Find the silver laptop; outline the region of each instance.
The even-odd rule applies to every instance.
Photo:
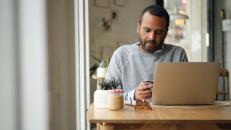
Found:
[[[155,69],[154,76],[154,86],[152,92],[152,104],[157,105],[179,105],[210,104],[214,104],[215,99],[218,85],[219,69],[219,64],[211,62],[181,62],[179,63],[161,63],[157,64]]]

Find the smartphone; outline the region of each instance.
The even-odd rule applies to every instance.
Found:
[[[149,83],[153,83],[153,81],[151,80],[144,80],[144,81]]]

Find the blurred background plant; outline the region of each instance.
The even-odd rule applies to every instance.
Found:
[[[96,71],[98,67],[102,67],[106,69],[108,68],[110,60],[110,58],[105,59],[107,60],[102,60],[99,58],[95,56],[92,56],[92,58],[97,62],[91,66],[90,69],[90,76],[91,76],[96,73]]]

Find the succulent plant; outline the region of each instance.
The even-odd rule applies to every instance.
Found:
[[[115,80],[114,78],[110,80],[103,80],[99,81],[99,85],[102,90],[107,90],[116,89],[120,84],[118,80]]]

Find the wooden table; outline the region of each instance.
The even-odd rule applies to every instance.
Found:
[[[135,110],[133,106],[125,105],[124,109],[117,111],[112,111],[105,109],[95,109],[93,103],[89,108],[87,114],[88,121],[92,123],[97,123],[97,129],[102,130],[131,130],[129,129],[138,130],[169,130],[231,130],[231,106],[207,107],[153,107],[153,110]]]

